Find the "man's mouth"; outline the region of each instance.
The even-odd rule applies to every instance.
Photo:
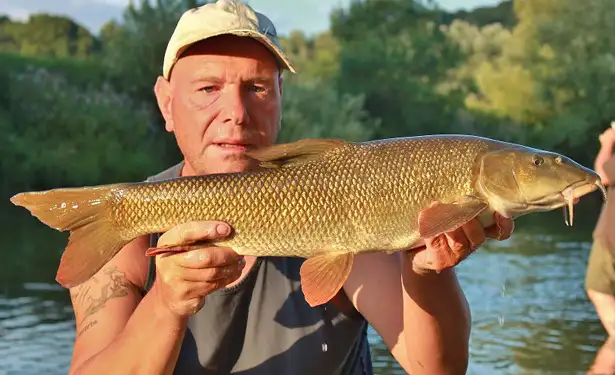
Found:
[[[213,144],[216,146],[229,151],[245,151],[249,148],[249,144],[245,143],[237,142],[214,142]]]

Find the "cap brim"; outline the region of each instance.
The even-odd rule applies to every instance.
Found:
[[[178,50],[174,59],[173,63],[169,69],[169,72],[166,72],[167,78],[176,62],[186,49],[198,42],[209,39],[213,37],[224,35],[233,35],[252,38],[262,43],[276,58],[282,67],[293,73],[296,73],[296,69],[286,54],[274,43],[268,38],[262,34],[253,30],[243,29],[237,29],[235,30],[227,30],[222,32],[209,34],[200,36],[196,35],[183,43],[183,47]]]

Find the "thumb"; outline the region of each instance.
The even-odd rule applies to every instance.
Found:
[[[205,240],[214,240],[223,238],[229,235],[231,231],[231,229],[229,225],[223,222],[217,221],[191,221],[175,226],[160,236],[157,244],[159,247],[163,246],[184,244],[188,244]]]

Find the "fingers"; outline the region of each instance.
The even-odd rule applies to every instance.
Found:
[[[240,276],[239,275],[232,277],[221,278],[216,280],[200,281],[195,281],[191,282],[185,281],[180,284],[172,285],[174,298],[175,301],[184,301],[183,304],[192,299],[200,299],[209,294],[234,282]]]
[[[481,224],[477,219],[474,219],[469,222],[465,224],[455,232],[455,237],[449,235],[449,237],[457,242],[455,245],[462,251],[470,250],[474,250],[480,246],[486,239],[485,232]],[[455,250],[452,245],[451,249]]]
[[[434,270],[438,270],[438,264],[436,264],[436,255],[432,249],[430,242],[424,249],[408,252],[413,264],[415,271]]]
[[[474,219],[463,225],[455,230],[425,240],[426,245],[425,249],[414,253],[413,258],[413,263],[415,267],[419,269],[440,270],[447,268],[454,267],[469,256],[474,251],[485,242],[486,238],[494,238],[499,240],[503,240],[510,237],[514,229],[514,221],[495,212],[495,224],[491,227],[485,230],[478,219]]]
[[[185,244],[193,243],[200,240],[212,240],[224,238],[230,234],[231,229],[229,225],[223,222],[213,221],[193,221],[175,226],[160,236],[157,246]]]
[[[426,249],[415,254],[413,260],[413,264],[420,269],[441,270],[447,268],[454,267],[467,257],[486,240],[484,229],[478,220],[474,219],[454,230],[437,236],[433,238],[426,240]]]
[[[469,241],[462,228],[459,228],[455,230],[445,233],[444,237],[446,246],[442,248],[447,248],[456,253],[463,251],[465,249],[470,247]]]
[[[178,257],[174,259],[176,264],[185,268],[198,269],[221,267],[235,264],[244,258],[231,249],[226,247],[209,246],[198,249],[192,250],[182,253],[172,254],[173,257]]]
[[[201,269],[178,267],[176,269],[178,279],[193,282],[211,282],[230,278],[234,279],[240,276],[245,266],[245,262],[243,259],[235,263],[223,266]]]
[[[514,220],[510,218],[505,217],[496,212],[494,215],[495,224],[486,229],[485,232],[486,237],[491,238],[498,240],[505,240],[509,238],[514,230]]]
[[[205,296],[232,283],[240,278],[245,265],[244,258],[228,247],[216,246],[208,242],[214,240],[222,239],[231,233],[231,227],[224,222],[210,221],[192,221],[173,227],[162,235],[159,240],[157,246],[161,251],[156,257],[156,263],[157,275],[155,285],[160,291],[162,304],[176,315],[185,317],[195,314],[203,305]],[[182,250],[165,252],[164,249],[177,249]]]
[[[182,306],[188,301],[195,298],[201,298],[220,288],[224,287],[235,281],[240,277],[245,266],[245,262],[243,257],[238,257],[219,258],[222,259],[238,259],[225,265],[218,261],[216,266],[201,268],[188,268],[178,263],[180,259],[185,258],[185,254],[175,254],[167,257],[161,262],[157,264],[158,275],[157,280],[167,292],[166,293],[167,298],[173,306]],[[233,254],[234,252],[228,249],[211,247],[212,248],[201,249],[202,252],[221,253]],[[178,307],[176,310],[183,310]]]

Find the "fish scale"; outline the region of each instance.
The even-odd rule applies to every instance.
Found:
[[[517,217],[531,212],[546,211],[568,204],[572,218],[572,200],[599,188],[606,194],[596,173],[558,154],[486,138],[464,135],[434,135],[353,143],[339,140],[313,139],[278,145],[247,153],[263,167],[247,172],[178,178],[160,182],[120,183],[95,187],[54,189],[43,192],[20,193],[10,199],[14,204],[24,206],[49,227],[71,232],[67,247],[62,255],[56,280],[65,287],[78,285],[94,274],[127,243],[142,235],[164,232],[182,223],[213,220],[227,222],[234,230],[233,236],[216,244],[230,247],[241,255],[264,256],[293,256],[307,258],[301,268],[301,284],[307,302],[312,306],[324,303],[336,294],[349,274],[355,253],[378,251],[389,253],[417,248],[424,240],[454,230],[477,216],[483,226],[492,225],[494,211],[509,217]],[[164,252],[190,250],[189,244],[175,244],[169,247],[150,249],[145,253],[151,256]]]
[[[211,175],[146,184],[120,186],[115,193],[121,198],[113,212],[114,223],[124,237],[131,238],[148,233],[163,232],[180,223],[193,220],[218,220],[228,222],[235,230],[234,238],[220,243],[243,255],[270,256],[283,254],[306,257],[325,251],[357,253],[382,248],[397,250],[390,245],[403,243],[406,247],[418,239],[416,206],[424,206],[437,197],[447,202],[462,194],[473,194],[471,170],[477,151],[486,148],[487,144],[459,141],[453,143],[434,140],[407,139],[387,142],[349,145],[322,160],[307,163],[291,168],[267,169],[241,174]],[[452,176],[445,184],[438,177],[448,173]],[[422,189],[409,189],[412,183],[420,184]],[[460,169],[466,172],[453,174]]]

